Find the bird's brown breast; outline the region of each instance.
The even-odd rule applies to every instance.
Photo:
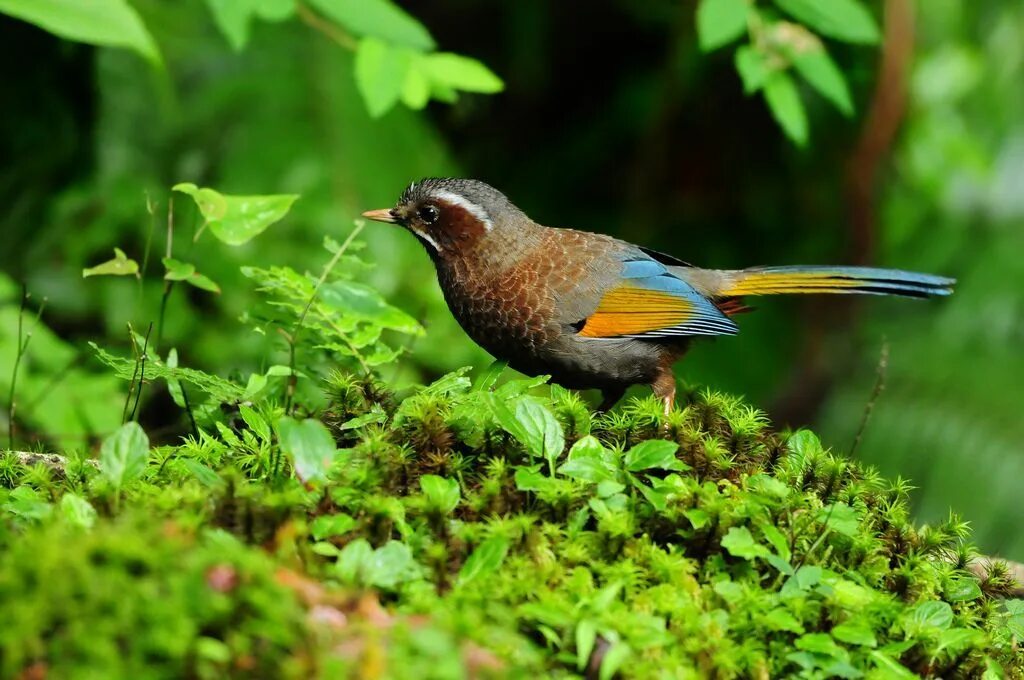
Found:
[[[594,235],[566,230],[545,229],[529,246],[506,258],[495,257],[495,253],[466,252],[454,254],[437,262],[439,281],[450,309],[460,324],[473,340],[499,358],[508,360],[517,368],[544,371],[543,353],[561,334],[574,332],[565,310],[558,305],[578,290],[580,281],[588,268],[594,266],[596,254],[588,246]]]

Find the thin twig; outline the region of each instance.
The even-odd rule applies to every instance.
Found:
[[[191,425],[193,435],[198,441],[199,437],[199,431],[197,425],[190,403],[188,396],[183,384],[179,380],[179,385],[187,414]]]
[[[30,295],[27,290],[27,286],[23,284],[18,319],[18,327],[16,356],[13,368],[8,402],[9,406],[9,422],[8,429],[9,449],[13,450],[16,430],[16,417],[17,405],[15,393],[21,360],[25,355],[35,327],[38,324],[46,304],[46,298],[44,297],[37,313],[32,329],[23,335],[24,321],[24,315]]]
[[[153,329],[153,323],[150,321],[144,341],[141,360],[141,366],[138,387],[136,391],[135,401],[131,415],[131,420],[136,420],[138,408],[145,379],[145,366],[148,352],[148,348],[150,335]]]
[[[132,376],[129,382],[129,388],[123,408],[122,413],[122,424],[128,421],[128,408],[132,401],[132,397],[139,368],[139,360],[137,352],[137,346],[135,342],[135,335],[132,325],[128,323],[129,337],[133,353],[136,358]]]
[[[165,278],[163,293],[161,299],[158,317],[154,347],[158,355],[160,350],[163,334],[164,320],[169,297],[173,288],[174,282]],[[172,258],[173,250],[173,225],[174,221],[173,200],[173,196],[168,202],[167,232],[166,239],[166,258]]]
[[[317,296],[319,290],[329,274],[356,237],[364,227],[365,223],[357,220],[355,227],[327,264],[315,284],[311,295],[299,317],[291,334],[286,336],[289,346],[289,372],[286,395],[285,412],[290,412],[297,381],[296,372],[296,349],[299,335],[303,327],[303,323]],[[357,360],[368,370],[360,355],[356,352]],[[351,347],[350,343],[342,336],[343,340]]]
[[[358,46],[356,39],[338,26],[324,19],[310,9],[303,2],[296,2],[296,8],[297,14],[302,21],[315,30],[321,33],[342,47],[351,51],[355,51]]]
[[[876,381],[870,397],[865,407],[859,427],[849,453],[852,458],[861,442],[864,433],[871,417],[875,404],[885,387],[888,365],[890,347],[887,339],[883,339],[876,371]]]

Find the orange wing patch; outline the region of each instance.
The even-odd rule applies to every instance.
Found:
[[[586,337],[610,337],[641,334],[669,328],[683,324],[693,316],[693,304],[685,299],[667,292],[626,286],[620,286],[609,291],[602,299],[595,313],[588,317],[579,335]]]

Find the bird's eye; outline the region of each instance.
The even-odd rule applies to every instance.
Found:
[[[432,224],[437,221],[439,214],[437,207],[430,205],[424,205],[416,212],[420,220],[427,224]]]

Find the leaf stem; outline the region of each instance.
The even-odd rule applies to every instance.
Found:
[[[296,348],[299,336],[308,313],[317,297],[318,291],[340,259],[366,224],[361,220],[355,221],[355,227],[324,268],[320,276],[314,285],[313,292],[299,316],[291,334],[286,336],[289,344],[289,372],[286,395],[285,413],[290,413],[297,382],[296,371]],[[364,369],[369,372],[368,366],[348,340],[341,334],[342,339],[348,344]]]
[[[324,19],[301,2],[296,2],[297,13],[301,20],[308,25],[345,49],[355,51],[358,46],[356,39],[337,25]]]

